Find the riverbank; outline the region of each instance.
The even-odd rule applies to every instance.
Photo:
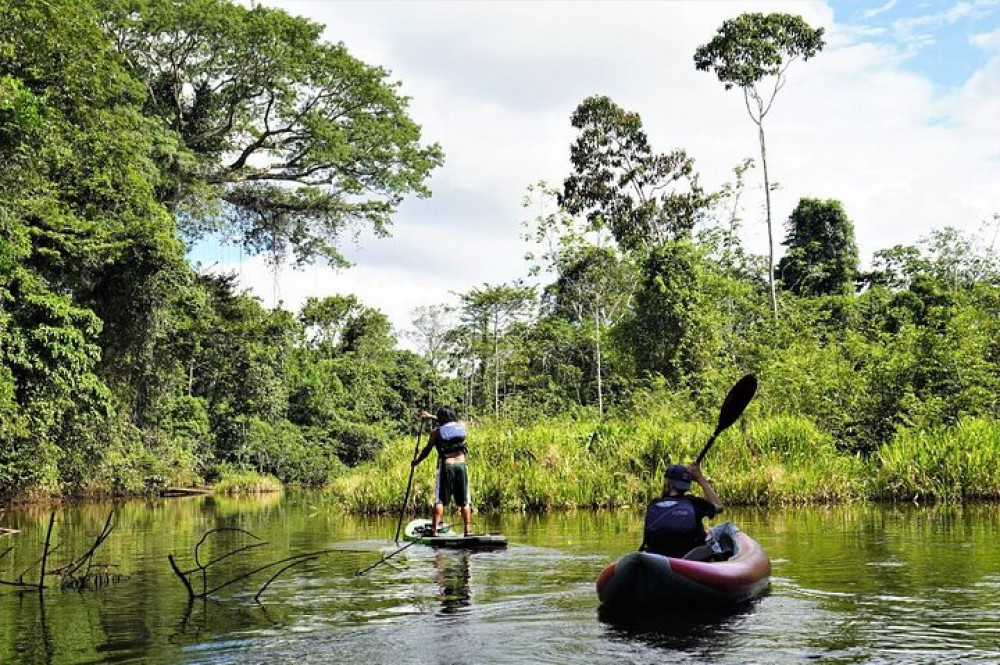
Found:
[[[893,440],[866,458],[839,449],[833,437],[802,416],[774,416],[747,419],[721,435],[701,465],[719,494],[730,505],[755,505],[865,501],[916,502],[991,500],[1000,498],[1000,422],[983,419],[964,419],[956,427],[900,431]],[[535,511],[644,505],[660,491],[665,464],[693,461],[714,428],[714,424],[697,424],[662,410],[634,420],[598,420],[594,418],[556,418],[516,427],[512,423],[484,422],[470,427],[470,477],[476,508],[509,511]],[[332,498],[351,511],[373,513],[398,511],[407,483],[414,444],[413,438],[393,441],[372,461],[333,479],[328,490]],[[433,490],[433,457],[415,470],[409,506],[416,509],[429,504]]]
[[[901,430],[893,439],[866,458],[839,448],[833,436],[802,416],[750,416],[722,434],[703,462],[703,469],[726,504],[751,506],[868,501],[925,503],[1000,500],[1000,422],[982,418],[960,420],[958,426]],[[646,505],[662,488],[663,469],[668,463],[693,461],[714,428],[714,423],[700,423],[665,404],[635,418],[601,420],[591,415],[550,417],[517,427],[512,421],[485,420],[471,423],[469,463],[473,500],[478,510],[533,511],[616,508]],[[331,476],[325,490],[333,504],[355,513],[397,513],[408,481],[414,443],[413,437],[391,439],[374,460]],[[239,495],[279,492],[285,488],[277,478],[255,471],[225,466],[206,490],[216,494]],[[416,469],[408,506],[417,512],[430,504],[433,491],[434,455]],[[45,503],[59,498],[35,492],[11,503]],[[72,498],[97,498],[143,494],[99,491]]]

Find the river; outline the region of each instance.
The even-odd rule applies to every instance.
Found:
[[[750,606],[725,616],[675,616],[623,622],[600,615],[593,581],[604,565],[638,545],[643,511],[579,512],[544,515],[475,515],[477,529],[506,533],[511,543],[505,551],[468,553],[413,546],[360,576],[355,573],[395,550],[396,518],[345,515],[317,492],[247,498],[202,497],[69,505],[56,509],[48,566],[55,569],[87,552],[112,513],[114,528],[96,550],[82,590],[30,589],[0,585],[0,664],[157,663],[169,664],[322,663],[774,663],[899,664],[1000,662],[1000,509],[995,506],[855,506],[728,510],[727,517],[760,542],[773,560],[771,592]],[[36,507],[0,510],[0,526],[21,531],[0,538],[0,581],[35,583],[49,523],[49,508]],[[212,529],[200,550],[202,563],[255,544],[212,565],[205,577],[191,575],[193,591],[220,585],[258,567],[307,552],[329,550],[282,573],[264,588],[279,565],[193,601],[166,559],[172,553],[180,569],[193,569],[195,545]]]

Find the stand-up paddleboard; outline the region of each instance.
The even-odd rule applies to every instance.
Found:
[[[454,532],[449,524],[441,523],[436,536],[430,536],[432,520],[424,519],[415,519],[407,524],[404,530],[403,539],[407,541],[430,546],[443,548],[484,550],[505,548],[507,544],[507,537],[501,534],[471,534],[466,536],[459,532]]]

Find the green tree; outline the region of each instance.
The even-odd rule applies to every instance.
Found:
[[[320,298],[309,297],[300,312],[300,320],[308,332],[310,345],[327,357],[333,357],[339,350],[343,341],[343,336],[349,321],[363,306],[354,295],[337,295]]]
[[[487,376],[492,375],[490,398],[494,415],[500,415],[502,378],[504,370],[504,357],[509,349],[507,335],[516,324],[531,315],[535,300],[535,293],[533,288],[516,283],[511,285],[485,285],[481,288],[475,288],[460,296],[461,302],[460,317],[462,322],[460,338],[467,346],[459,352],[473,357],[476,363],[471,368],[480,378],[485,389]]]
[[[705,208],[706,198],[699,183],[693,160],[681,149],[664,154],[654,154],[638,113],[625,111],[607,96],[594,96],[584,99],[573,113],[571,123],[580,132],[571,148],[572,174],[565,180],[560,203],[571,215],[584,214],[593,228],[608,228],[622,249],[630,251],[657,245],[670,240],[688,238]]]
[[[768,276],[772,311],[777,316],[777,302],[774,273],[774,244],[772,228],[771,185],[769,178],[764,128],[764,119],[770,110],[777,94],[786,82],[785,73],[792,62],[800,58],[807,60],[820,52],[825,44],[822,38],[824,28],[813,29],[800,16],[778,13],[745,13],[736,18],[724,21],[713,40],[697,48],[694,57],[696,68],[701,71],[713,70],[727,90],[735,86],[742,89],[749,117],[757,125],[763,175],[769,247]]]
[[[798,295],[827,295],[852,293],[858,270],[858,251],[854,238],[854,227],[839,201],[831,200],[823,201],[805,198],[800,200],[787,222],[787,234],[783,244],[788,248],[778,265],[778,273],[784,287]]]
[[[615,331],[618,344],[630,352],[638,376],[662,376],[676,386],[710,368],[721,354],[720,335],[721,327],[715,319],[717,307],[712,290],[705,288],[707,281],[706,266],[698,249],[689,242],[677,242],[664,245],[653,250],[646,256],[640,268],[640,278],[632,309]]]
[[[551,188],[543,181],[531,186],[523,204],[524,209],[537,209],[538,215],[523,224],[525,230],[524,239],[539,248],[541,252],[529,251],[525,258],[532,262],[531,273],[537,275],[544,271],[555,279],[544,290],[543,301],[552,315],[564,318],[591,340],[593,351],[590,372],[586,366],[580,366],[577,375],[593,375],[599,414],[604,412],[605,343],[608,331],[618,322],[627,310],[636,283],[634,267],[613,245],[604,229],[582,221],[558,204],[559,193]],[[550,348],[561,348],[569,352],[575,347],[562,339]],[[548,360],[542,366],[555,368],[565,367],[565,363]],[[553,321],[547,329],[553,334],[562,329]],[[554,342],[560,338],[549,336],[547,341]]]
[[[420,128],[407,114],[408,101],[387,71],[352,57],[344,45],[321,42],[322,25],[257,4],[247,8],[225,0],[95,0],[102,13],[106,30],[131,72],[146,85],[145,113],[163,122],[172,132],[172,141],[161,144],[163,171],[157,195],[178,215],[184,229],[192,237],[227,225],[226,235],[239,235],[249,251],[271,251],[280,257],[292,250],[300,263],[320,256],[334,262],[344,262],[336,248],[338,236],[349,227],[364,223],[384,235],[394,212],[407,193],[430,194],[423,181],[443,160],[439,146],[420,144]]]
[[[187,273],[172,219],[152,195],[158,171],[152,154],[164,133],[140,113],[144,89],[126,73],[101,31],[90,5],[65,1],[14,0],[0,5],[0,157],[6,166],[0,174],[0,224],[5,232],[0,255],[0,358],[0,385],[11,395],[27,438],[9,448],[33,471],[5,486],[71,490],[102,477],[104,459],[136,448],[137,431],[121,423],[127,415],[140,419],[158,382],[149,341],[164,318],[163,295]],[[123,482],[125,472],[120,468],[110,473]]]

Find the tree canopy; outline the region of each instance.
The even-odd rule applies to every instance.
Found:
[[[788,232],[783,244],[788,248],[778,265],[778,274],[783,286],[799,295],[835,294],[849,292],[853,289],[858,270],[858,251],[854,238],[854,228],[839,201],[832,200],[824,201],[809,198],[800,200],[788,221]]]
[[[338,240],[345,231],[367,224],[379,234],[386,234],[393,214],[406,194],[429,195],[425,180],[443,158],[438,145],[422,145],[420,128],[407,114],[408,100],[386,70],[355,59],[343,44],[323,41],[323,26],[259,4],[247,8],[225,0],[97,0],[103,25],[129,71],[144,84],[147,94],[142,112],[163,122],[170,131],[169,141],[161,145],[163,170],[158,189],[159,198],[177,214],[182,230],[191,238],[212,230],[238,236],[249,251],[293,254],[299,263],[321,257],[339,264]]]
[[[594,96],[583,100],[572,115],[571,125],[580,131],[571,148],[572,174],[566,178],[560,202],[570,214],[585,214],[592,228],[608,228],[623,249],[634,249],[661,244],[666,241],[689,237],[707,202],[691,158],[681,149],[661,154],[654,153],[638,114],[625,111],[607,96]]]

